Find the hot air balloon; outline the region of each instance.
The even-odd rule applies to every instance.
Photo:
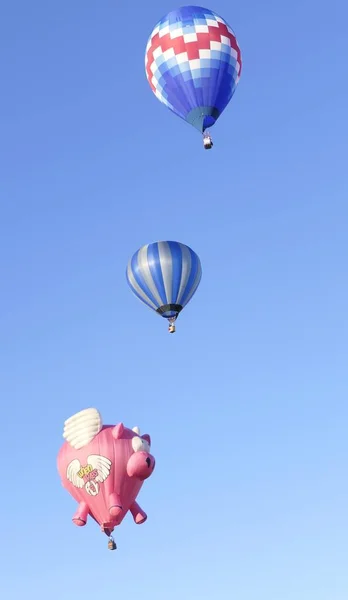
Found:
[[[148,516],[135,501],[145,479],[151,475],[155,466],[155,459],[150,453],[151,438],[148,434],[140,435],[139,429],[135,426],[132,431],[120,423],[116,425],[103,425],[101,415],[97,409],[89,408],[79,412],[65,421],[63,436],[66,440],[58,453],[57,464],[62,484],[78,503],[78,508],[72,519],[76,526],[85,526],[89,515],[101,526],[101,530],[109,537],[108,547],[112,550],[116,549],[116,544],[111,534],[116,526],[120,524],[129,510],[136,524],[144,523]]]
[[[138,250],[129,261],[126,274],[128,283],[135,295],[148,306],[154,310],[169,321],[169,333],[175,333],[175,322],[179,314],[195,293],[200,282],[202,273],[200,259],[192,249],[184,244],[173,241],[162,241],[145,245]]]
[[[224,19],[211,10],[195,6],[185,6],[167,14],[157,23],[150,36],[146,47],[145,62],[146,75],[151,88],[158,99],[172,111],[202,133],[204,147],[209,150],[213,145],[211,137],[207,129],[215,124],[234,94],[240,78],[242,65],[241,52],[233,31]]]

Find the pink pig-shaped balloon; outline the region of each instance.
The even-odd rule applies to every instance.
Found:
[[[138,428],[128,429],[121,423],[115,426],[103,425],[100,413],[94,408],[88,408],[74,415],[65,421],[63,436],[66,440],[58,453],[57,462],[58,470],[62,480],[62,484],[79,504],[72,521],[79,526],[85,526],[89,515],[100,525],[103,532],[110,536],[115,527],[121,523],[129,510],[136,524],[142,524],[148,517],[135,500],[145,480],[151,475],[155,466],[155,459],[150,453],[151,440],[148,434],[141,436]]]

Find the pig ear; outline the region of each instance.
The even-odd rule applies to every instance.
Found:
[[[65,421],[64,426],[63,436],[70,445],[75,449],[79,449],[89,444],[100,431],[103,425],[101,416],[98,410],[94,408],[91,408],[80,411]]]
[[[142,449],[143,445],[141,438],[137,436],[134,436],[132,439],[132,447],[135,453]]]
[[[122,437],[124,430],[124,426],[122,422],[121,422],[115,426],[112,431],[112,436],[113,434],[114,439],[119,439]]]
[[[150,446],[151,446],[151,438],[149,434],[145,434],[141,436],[145,441],[147,441]]]

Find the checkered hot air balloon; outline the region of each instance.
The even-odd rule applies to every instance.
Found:
[[[163,241],[145,245],[138,250],[129,261],[126,274],[128,283],[135,295],[144,303],[169,321],[169,333],[175,333],[175,322],[179,314],[195,293],[200,282],[202,272],[200,260],[196,253],[189,247],[184,244],[173,241]]]
[[[232,98],[240,78],[242,65],[241,52],[234,34],[227,22],[211,10],[195,6],[186,6],[171,12],[161,19],[152,32],[147,43],[145,59],[146,75],[151,88],[158,99],[177,115],[203,133],[204,147],[211,148],[212,144],[209,134],[206,130],[214,124]]]

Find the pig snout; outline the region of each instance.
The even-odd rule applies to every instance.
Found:
[[[154,469],[155,465],[155,461],[154,457],[150,454],[144,451],[143,451],[133,453],[128,461],[127,466],[127,474],[131,477],[136,477],[143,481],[149,477],[152,473]]]

